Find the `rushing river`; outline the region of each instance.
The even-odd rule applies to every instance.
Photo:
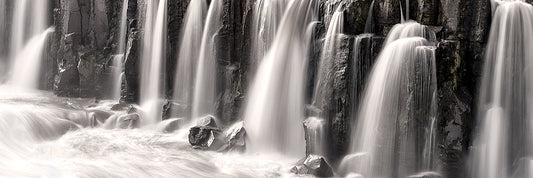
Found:
[[[187,128],[170,133],[164,133],[158,130],[156,126],[147,126],[140,129],[107,129],[101,128],[102,122],[94,118],[92,113],[101,113],[96,117],[102,117],[103,113],[122,114],[126,111],[110,111],[111,106],[115,103],[102,101],[98,102],[92,99],[78,99],[57,97],[50,93],[38,91],[22,92],[18,89],[0,86],[0,130],[2,137],[0,141],[0,177],[292,177],[297,176],[289,173],[289,169],[297,160],[275,155],[262,155],[231,153],[222,153],[196,150],[192,149],[186,138]]]

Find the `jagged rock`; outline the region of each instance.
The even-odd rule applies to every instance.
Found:
[[[345,10],[343,11],[344,15],[344,28],[345,32],[343,33],[350,35],[357,35],[363,33],[364,33],[366,23],[372,0],[347,0],[345,3]]]
[[[54,90],[57,95],[62,96],[77,96],[79,89],[79,73],[77,68],[78,58],[78,50],[81,38],[80,34],[74,33],[70,33],[61,38],[59,53],[61,53],[61,57],[57,59],[58,61],[58,73],[55,78],[54,86]]]
[[[309,174],[314,175],[320,177],[330,177],[334,176],[333,170],[330,166],[325,160],[322,156],[314,155],[309,155],[303,159],[298,162],[296,166],[294,166],[291,170],[292,173],[299,174]]]
[[[231,151],[244,152],[246,148],[246,139],[247,135],[246,131],[244,127],[244,123],[245,122],[241,121],[235,124],[226,131],[226,142],[225,146],[219,151]]]
[[[210,150],[217,150],[221,148],[225,143],[225,138],[224,133],[220,129],[212,127],[206,126],[196,126],[192,128],[191,128],[188,136],[189,142],[195,149]]]
[[[140,93],[139,90],[140,88],[139,83],[140,75],[139,77],[140,65],[140,54],[139,50],[141,41],[137,29],[133,28],[130,31],[126,48],[125,67],[124,80],[122,80],[121,102],[131,103],[138,102]]]
[[[211,115],[208,115],[201,118],[197,121],[197,125],[200,126],[204,126],[216,128],[217,126],[215,117]]]

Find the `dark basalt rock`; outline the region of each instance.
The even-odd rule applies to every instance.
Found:
[[[471,142],[471,131],[474,120],[474,115],[473,111],[475,94],[477,90],[477,78],[479,78],[481,70],[476,68],[476,59],[482,58],[468,55],[466,54],[474,54],[481,55],[483,51],[472,51],[468,48],[462,47],[462,42],[456,41],[444,41],[438,44],[436,53],[437,57],[437,67],[438,89],[439,102],[438,127],[439,139],[437,143],[440,150],[439,156],[446,177],[466,177],[466,163],[468,147]]]
[[[141,41],[137,29],[131,29],[129,34],[128,41],[126,49],[125,66],[124,80],[122,80],[121,102],[132,103],[138,102],[139,98],[140,90],[139,82],[140,76],[139,77],[140,69],[140,45]]]
[[[225,140],[224,133],[219,129],[214,127],[204,126],[196,126],[192,128],[191,128],[188,136],[189,142],[193,147],[194,149],[211,150],[217,150],[223,146],[225,142]]]
[[[351,35],[356,35],[364,33],[366,23],[372,0],[347,0],[345,3],[345,10],[343,11],[344,15],[344,34]]]
[[[322,156],[314,155],[309,155],[303,159],[298,162],[296,166],[294,166],[291,170],[292,173],[299,174],[308,174],[320,177],[330,177],[334,176],[334,174],[333,170],[330,166],[325,160]]]

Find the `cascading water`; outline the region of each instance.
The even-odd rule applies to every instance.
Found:
[[[315,131],[315,135],[321,134],[326,134],[325,129],[325,119],[328,119],[322,111],[327,107],[326,105],[328,98],[328,93],[333,84],[332,81],[334,74],[333,61],[336,56],[339,45],[339,35],[343,34],[344,18],[343,6],[341,3],[337,8],[332,17],[326,34],[318,68],[318,77],[315,88],[315,92],[313,97],[312,106],[320,111],[318,116],[313,116],[312,119],[307,119],[307,121],[312,128],[307,128]],[[325,155],[323,147],[325,142],[325,137],[323,136],[316,136],[318,144],[314,144],[314,154],[321,155]]]
[[[484,177],[488,178],[505,177],[533,177],[532,159],[533,153],[532,121],[533,99],[531,92],[533,88],[533,78],[531,58],[533,54],[533,6],[521,1],[493,1],[495,10],[485,57],[485,62],[479,98],[478,119],[479,126],[478,134],[473,147],[471,156],[472,162],[472,177]]]
[[[284,11],[288,3],[288,0],[260,0],[255,2],[254,13],[253,20],[252,45],[253,43],[251,61],[252,68],[257,68],[260,62],[268,51],[274,40]]]
[[[39,81],[41,62],[43,56],[46,40],[52,29],[46,30],[48,21],[47,19],[48,1],[37,1],[21,0],[15,2],[13,21],[14,23],[12,27],[10,58],[11,65],[10,72],[10,77],[8,82],[21,88],[36,89],[39,85]]]
[[[179,104],[183,108],[187,108],[187,113],[177,113],[173,114],[181,117],[190,117],[190,110],[192,103],[192,99],[194,88],[194,77],[197,66],[197,61],[200,55],[202,38],[204,27],[204,21],[208,9],[206,0],[193,0],[189,6],[185,17],[183,30],[181,36],[181,44],[178,55],[174,85],[173,97],[173,101]]]
[[[39,82],[41,61],[48,36],[53,32],[53,28],[49,28],[41,34],[34,37],[28,41],[26,45],[16,56],[12,64],[12,68],[11,76],[8,82],[12,85],[24,88],[37,89]]]
[[[94,107],[88,105],[95,105],[94,100],[88,99],[79,99],[59,98],[50,93],[43,92],[29,93],[20,93],[18,89],[13,89],[0,86],[0,132],[2,136],[0,143],[0,177],[173,177],[264,177],[289,176],[288,171],[283,169],[289,166],[290,161],[283,157],[261,156],[250,157],[245,155],[216,153],[216,152],[193,150],[187,142],[174,134],[166,134],[145,128],[132,130],[128,129],[103,129],[104,125],[96,119],[92,112],[109,112],[112,116],[108,120],[115,115],[122,115],[124,111],[111,111],[109,107],[102,103]]]
[[[434,102],[436,87],[434,48],[428,40],[419,37],[435,37],[423,26],[413,22],[396,25],[391,31],[387,38],[387,42],[371,72],[366,89],[361,102],[352,136],[351,153],[342,160],[340,168],[347,173],[357,173],[367,177],[405,177],[423,171],[429,167],[424,161],[428,159],[422,153],[428,144],[423,141],[427,137],[434,117],[430,111],[434,111],[434,106],[426,104]]]
[[[216,46],[215,39],[218,34],[218,31],[221,25],[220,17],[222,16],[222,0],[213,0],[210,5],[207,15],[206,23],[204,28],[201,45],[199,59],[196,71],[194,89],[194,94],[192,110],[192,118],[195,119],[205,115],[215,115],[216,96],[216,76],[217,72],[216,67]]]
[[[368,33],[373,33],[373,16],[374,6],[375,0],[373,0],[371,3],[368,13],[365,25],[365,31],[363,32]]]
[[[125,52],[127,29],[127,12],[128,8],[129,0],[124,0],[122,6],[121,12],[120,29],[118,42],[118,46],[116,50],[116,54],[113,58],[112,64],[114,68],[113,71],[113,88],[112,99],[116,100],[120,99],[121,91],[122,77]]]
[[[249,149],[253,152],[265,151],[270,152],[280,152],[287,155],[298,156],[303,156],[304,152],[304,132],[302,127],[302,123],[304,119],[304,78],[307,68],[307,57],[311,35],[308,29],[312,29],[316,23],[314,23],[318,3],[314,0],[295,0],[290,2],[282,20],[275,39],[266,57],[262,60],[251,87],[244,114],[245,124],[250,138]]]
[[[145,120],[143,120],[144,124],[154,124],[161,120],[162,103],[161,99],[162,81],[161,83],[162,75],[162,69],[164,68],[166,36],[167,0],[159,0],[157,1],[149,1],[147,5],[144,28],[144,35],[142,51],[142,59],[140,98],[141,107],[143,108]]]

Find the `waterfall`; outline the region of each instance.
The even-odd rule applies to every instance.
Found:
[[[287,5],[288,0],[260,0],[255,3],[253,18],[252,33],[252,45],[251,68],[256,69],[260,62],[268,51],[274,40],[284,11]]]
[[[166,37],[167,0],[160,0],[158,1],[150,1],[147,5],[144,29],[144,36],[142,49],[141,70],[140,102],[145,114],[144,124],[151,124],[156,123],[161,120],[162,103],[161,99],[162,85],[162,69],[164,69]]]
[[[425,38],[431,42],[436,42],[436,35],[426,27],[416,22],[412,21],[407,21],[407,22],[395,25],[391,30],[391,33],[389,33],[386,39],[385,45],[389,44],[399,39],[410,37],[421,37]]]
[[[368,13],[367,18],[365,24],[364,34],[365,33],[373,33],[374,30],[372,29],[374,28],[373,25],[373,16],[374,6],[375,0],[372,0]]]
[[[12,85],[24,88],[36,89],[38,87],[40,74],[41,61],[47,40],[49,36],[54,30],[53,28],[49,28],[41,34],[36,36],[29,40],[22,50],[13,58],[14,60],[11,67],[12,71],[11,76],[8,83]]]
[[[428,40],[420,37],[435,37],[427,34],[426,27],[413,22],[396,25],[388,35],[386,45],[376,62],[369,77],[367,85],[362,99],[352,134],[351,153],[344,158],[340,166],[347,173],[358,173],[366,177],[405,177],[424,170],[427,165],[423,165],[425,157],[421,150],[432,148],[425,148],[427,144],[423,142],[431,126],[433,115],[430,111],[434,111],[434,106],[426,104],[434,102],[436,89],[435,81],[436,77],[434,52],[435,48]]]
[[[196,71],[192,112],[192,118],[195,119],[208,114],[215,115],[216,96],[216,81],[215,79],[217,75],[216,64],[216,46],[215,39],[222,24],[220,17],[223,15],[222,6],[223,8],[222,0],[213,0],[210,5],[207,15],[206,23],[204,28],[201,45],[199,59]]]
[[[279,152],[293,156],[303,156],[304,152],[304,132],[302,127],[302,123],[304,119],[304,91],[308,49],[312,32],[307,29],[312,29],[316,23],[314,23],[318,3],[314,0],[295,0],[290,2],[288,8],[283,17],[275,39],[270,49],[262,61],[252,83],[244,114],[245,123],[250,139],[249,150],[253,152],[265,151],[270,152]]]
[[[328,99],[331,94],[328,94],[331,90],[333,83],[332,83],[335,71],[333,67],[333,62],[337,54],[337,50],[339,46],[339,35],[341,35],[343,31],[344,21],[343,11],[343,6],[341,3],[337,8],[332,17],[327,30],[323,46],[319,64],[318,69],[318,77],[317,81],[315,85],[315,92],[313,97],[312,106],[320,111],[320,115],[312,117],[315,119],[308,119],[314,127],[315,132],[319,132],[321,134],[325,134],[325,120],[329,120],[328,116],[324,113],[324,110],[327,106],[324,105],[328,103]],[[323,144],[314,144],[314,146],[320,148],[313,148],[314,152],[315,150],[316,152],[312,154],[325,155],[323,147]],[[325,143],[325,140],[315,140],[320,143]],[[323,139],[326,137],[322,136],[318,139]]]
[[[6,33],[7,29],[6,30],[7,17],[6,17],[8,12],[7,9],[7,5],[5,0],[0,0],[0,16],[1,14],[0,21],[0,41],[7,41],[6,37]],[[7,69],[7,59],[4,50],[4,49],[8,47],[4,44],[6,43],[0,43],[0,85],[5,79],[4,77]]]
[[[532,121],[533,101],[531,96],[533,88],[533,78],[531,58],[533,54],[533,6],[521,1],[513,1],[505,2],[499,1],[495,10],[485,57],[485,61],[480,90],[478,112],[478,120],[479,126],[472,151],[472,177],[484,177],[488,178],[505,177],[531,177],[532,170],[531,166],[533,145],[531,129],[533,129]]]
[[[181,32],[180,45],[177,62],[175,79],[174,83],[173,100],[175,102],[187,109],[186,113],[173,113],[181,117],[190,117],[190,110],[192,102],[194,79],[195,72],[197,67],[197,63],[200,53],[202,38],[204,27],[204,21],[207,11],[207,4],[206,0],[192,0],[189,5],[184,21],[184,25]]]
[[[129,0],[124,0],[122,4],[121,13],[119,37],[118,42],[118,46],[116,50],[116,54],[113,58],[112,64],[114,68],[113,71],[113,88],[112,97],[115,101],[116,100],[120,99],[122,79],[121,74],[122,76],[124,62],[126,41],[127,29],[127,22],[128,24],[127,16],[127,12],[128,8]]]
[[[318,77],[315,88],[312,105],[322,110],[325,106],[323,104],[327,98],[326,93],[330,90],[331,86],[331,82],[335,71],[332,67],[334,59],[336,55],[338,47],[338,42],[339,35],[343,33],[344,19],[342,8],[342,5],[339,5],[333,15],[329,24],[326,34],[318,68]]]
[[[35,89],[39,87],[40,68],[47,36],[52,30],[46,30],[48,22],[47,19],[48,1],[35,1],[21,0],[15,2],[11,39],[10,60],[11,64],[10,73],[10,77],[8,82],[22,88]]]

